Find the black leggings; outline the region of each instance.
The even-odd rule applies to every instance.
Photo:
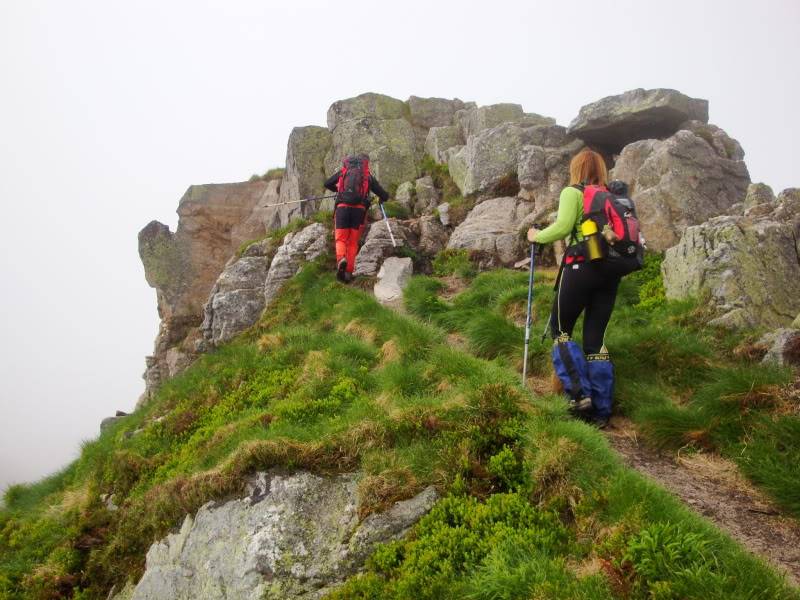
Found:
[[[561,334],[565,333],[571,336],[578,317],[585,310],[583,330],[583,348],[586,355],[600,353],[606,329],[612,313],[620,280],[619,276],[607,274],[602,265],[587,262],[564,266],[552,311],[550,325],[554,340]]]

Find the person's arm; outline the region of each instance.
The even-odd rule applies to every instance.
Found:
[[[374,177],[370,174],[369,181],[369,188],[372,193],[379,197],[381,203],[388,201],[389,195]]]
[[[535,237],[534,242],[541,244],[547,244],[567,237],[572,233],[576,226],[577,221],[583,209],[582,205],[583,201],[582,193],[577,189],[572,187],[568,187],[563,189],[560,195],[558,212],[556,220],[553,224],[538,232]]]
[[[323,185],[327,189],[332,192],[337,192],[337,186],[338,180],[340,176],[341,171],[338,171],[325,181]]]

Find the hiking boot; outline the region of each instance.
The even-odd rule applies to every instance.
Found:
[[[571,414],[576,415],[580,415],[588,413],[592,408],[592,402],[591,398],[587,397],[577,400],[569,399],[568,404],[568,409]]]
[[[593,415],[588,422],[596,427],[601,430],[606,428],[609,424],[610,418],[608,417],[602,417],[595,415]]]
[[[346,278],[347,272],[346,273],[347,265],[347,261],[345,257],[342,257],[337,264],[337,278],[339,281],[346,282]]]
[[[353,274],[349,272],[345,272],[343,281],[346,283],[351,283],[354,279],[354,278]]]

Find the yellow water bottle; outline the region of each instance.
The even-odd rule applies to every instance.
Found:
[[[584,236],[584,240],[587,252],[587,258],[591,261],[599,260],[603,258],[603,254],[600,242],[597,225],[593,220],[587,218],[581,225],[581,232]]]

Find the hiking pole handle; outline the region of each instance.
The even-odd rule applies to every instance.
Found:
[[[394,237],[382,202],[379,202],[379,206],[388,230],[393,247],[397,248],[396,242]]]

